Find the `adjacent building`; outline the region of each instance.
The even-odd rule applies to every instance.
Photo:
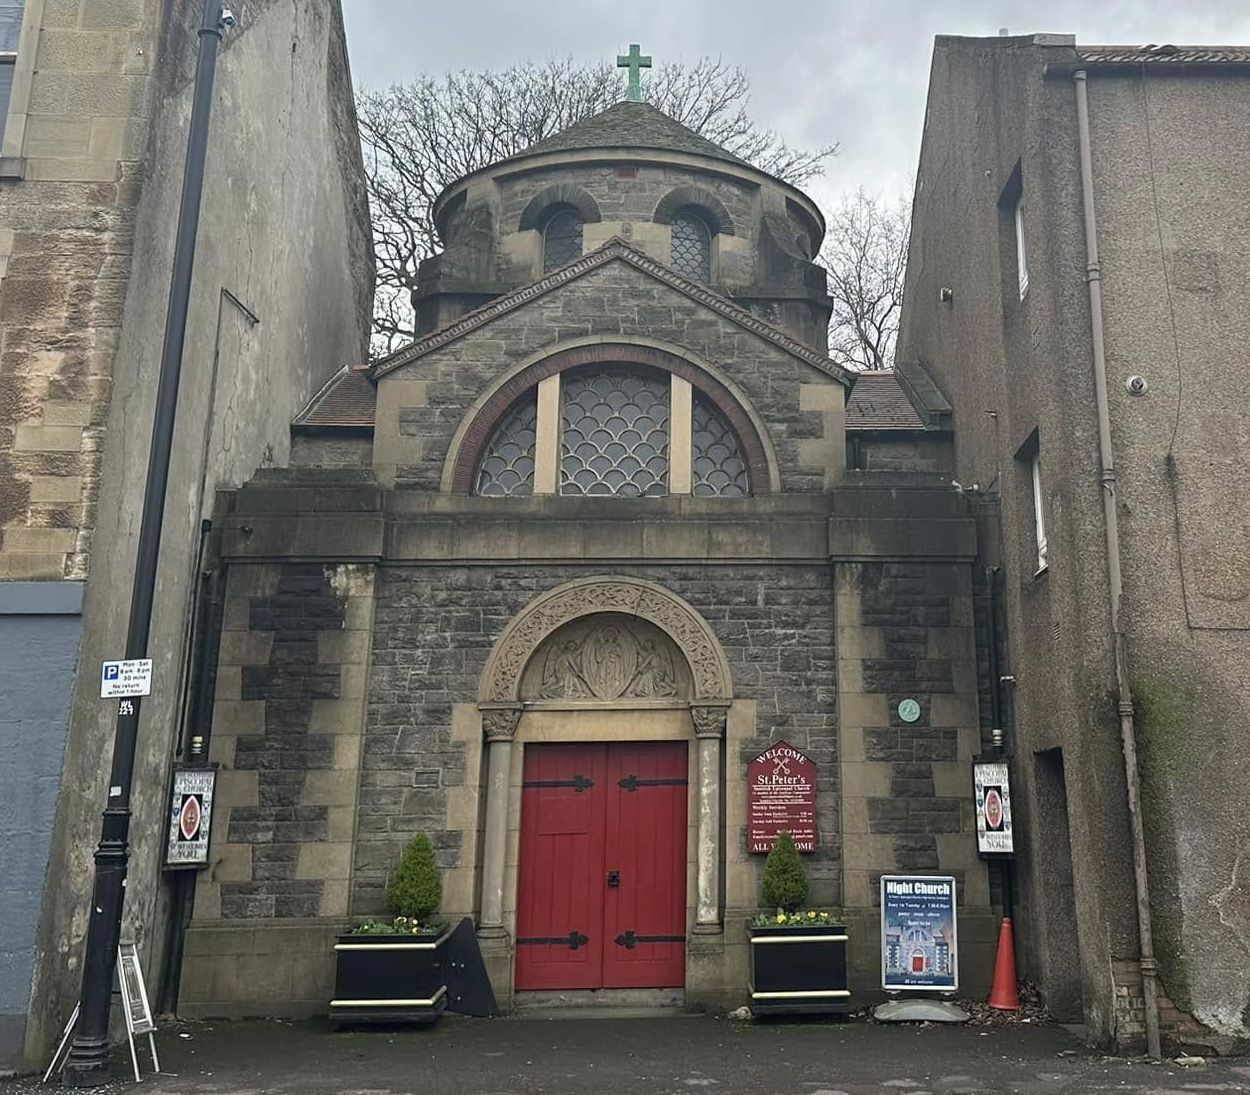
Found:
[[[1144,1017],[1142,969],[1157,961],[1162,1025],[1200,1045],[1250,1037],[1250,856],[1245,818],[1250,811],[1250,525],[1247,365],[1250,267],[1250,50],[1225,48],[1085,46],[1064,35],[985,39],[940,37],[935,47],[919,170],[898,361],[902,378],[924,371],[953,408],[954,478],[980,511],[979,565],[997,567],[1005,635],[1002,671],[1015,776],[1014,817],[1019,833],[1017,929],[1023,973],[1038,983],[1054,1015],[1085,1022],[1094,1039],[1139,1045]],[[1135,841],[1128,802],[1140,782],[1142,837]],[[1120,585],[1118,657],[1110,597]],[[1138,918],[1138,896],[1148,890],[1148,915]],[[1105,414],[1099,411],[1099,372],[1105,375]]]
[[[78,998],[81,949],[116,709],[99,699],[100,662],[122,651],[152,418],[202,4],[169,0],[5,0],[0,5],[0,587],[0,844],[5,850],[0,902],[0,1070],[41,1064]],[[373,258],[339,4],[312,0],[248,0],[222,45],[152,642],[157,684],[142,713],[126,929],[137,941],[152,985],[162,969],[164,890],[159,873],[169,771],[183,732],[189,618],[195,593],[202,520],[211,517],[216,490],[246,481],[259,466],[286,462],[290,417],[340,364],[366,353]]]

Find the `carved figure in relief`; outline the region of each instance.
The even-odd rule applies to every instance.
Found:
[[[553,649],[546,659],[540,693],[543,698],[556,699],[587,698],[593,694],[591,686],[584,678],[581,667],[582,657],[582,644],[573,638]]]
[[[583,673],[588,679],[596,698],[607,700],[619,698],[627,689],[635,676],[637,661],[637,645],[632,636],[613,624],[605,624],[593,630],[585,645],[588,654],[583,660]]]
[[[638,660],[638,668],[630,687],[631,694],[641,698],[674,696],[677,690],[671,658],[669,651],[659,648],[654,639],[648,638],[641,642]]]

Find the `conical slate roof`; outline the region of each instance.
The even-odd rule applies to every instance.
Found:
[[[689,153],[749,166],[747,161],[697,133],[646,102],[622,101],[599,113],[583,119],[511,156],[509,161],[546,153],[586,149],[623,148],[651,149]]]

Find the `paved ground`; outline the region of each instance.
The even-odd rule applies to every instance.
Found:
[[[248,1023],[193,1024],[158,1035],[164,1075],[146,1075],[139,1091],[155,1095],[246,1095],[263,1092],[297,1095],[514,1095],[863,1095],[868,1092],[897,1095],[1072,1095],[1090,1093],[1169,1095],[1250,1091],[1250,1060],[1216,1060],[1201,1068],[1107,1059],[1089,1052],[1059,1026],[1018,1025],[991,1028],[804,1023],[755,1024],[722,1019],[676,1016],[634,1019],[603,1018],[471,1020],[447,1017],[430,1029],[332,1033],[326,1024]],[[39,1091],[36,1081],[0,1083],[0,1095]]]

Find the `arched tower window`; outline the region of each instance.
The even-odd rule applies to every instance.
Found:
[[[543,270],[544,274],[563,267],[581,257],[583,250],[583,218],[576,209],[567,206],[557,209],[547,221],[543,233]]]
[[[535,392],[531,391],[506,413],[492,435],[478,469],[476,494],[488,496],[527,496],[533,494],[535,465],[537,406]]]
[[[691,210],[683,210],[673,217],[671,224],[671,265],[675,271],[693,280],[708,284],[711,279],[711,234],[705,222]]]

